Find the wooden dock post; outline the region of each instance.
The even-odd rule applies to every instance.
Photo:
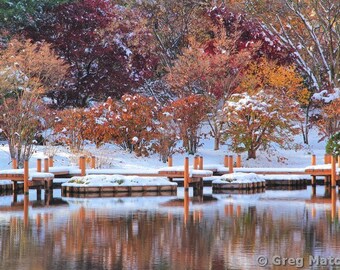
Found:
[[[189,186],[189,158],[187,157],[185,157],[184,164],[184,189],[187,190],[188,190]]]
[[[16,158],[12,158],[12,169],[17,169],[18,167],[17,159]]]
[[[229,169],[229,173],[233,173],[234,172],[233,167],[233,157],[231,154],[229,157],[228,167]]]
[[[54,165],[54,160],[53,156],[49,156],[48,161],[49,159],[49,167],[53,167]]]
[[[324,157],[324,164],[330,164],[331,162],[331,155],[327,154],[325,154]]]
[[[340,154],[337,158],[338,164],[338,168],[340,168]]]
[[[28,183],[29,175],[29,167],[27,158],[24,162],[24,195],[28,195],[29,193],[29,187]]]
[[[311,157],[311,164],[312,166],[316,165],[316,156],[314,153]]]
[[[225,155],[224,158],[224,167],[228,167],[228,161],[229,163],[228,157],[229,159],[228,155]]]
[[[95,156],[91,156],[91,168],[94,169],[96,168],[96,157]]]
[[[173,165],[173,160],[172,156],[169,156],[167,160],[168,166],[168,167],[172,167]]]
[[[314,175],[310,176],[312,177],[311,182],[312,187],[315,187],[316,185],[316,176]],[[316,155],[313,154],[311,158],[311,164],[312,166],[316,165]]]
[[[336,188],[336,157],[332,155],[331,158],[331,186],[332,188]]]
[[[49,172],[49,159],[48,158],[44,158],[44,172]]]
[[[199,169],[202,170],[203,170],[203,156],[199,156]]]
[[[42,160],[41,159],[37,159],[37,172],[41,172],[42,166]]]
[[[236,167],[239,168],[241,167],[241,155],[237,155],[236,160]]]
[[[194,158],[194,168],[195,170],[199,169],[199,157],[197,154]]]
[[[79,163],[80,163],[81,176],[85,176],[86,174],[86,167],[85,160],[85,156],[82,156],[78,159],[80,159]]]

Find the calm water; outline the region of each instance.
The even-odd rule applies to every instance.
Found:
[[[54,190],[53,198],[44,198],[43,192],[41,201],[36,201],[36,191],[30,191],[29,202],[24,202],[24,196],[18,195],[15,203],[12,196],[0,196],[0,269],[64,269],[246,269],[289,269],[288,264],[296,264],[290,269],[340,269],[340,225],[339,197],[337,191],[331,192],[322,187],[318,187],[314,196],[311,187],[303,190],[284,191],[276,190],[268,190],[264,193],[239,195],[235,194],[211,194],[211,189],[205,188],[203,197],[186,196],[180,187],[176,196],[121,197],[107,198],[65,198],[60,196],[60,190]],[[328,266],[322,267],[323,259],[333,255],[336,261],[327,264],[339,264],[332,268]],[[259,267],[258,256],[265,256],[269,261],[266,267]],[[286,266],[277,266],[284,257],[291,257],[294,261],[286,261]],[[310,259],[314,260],[313,267],[308,266]]]

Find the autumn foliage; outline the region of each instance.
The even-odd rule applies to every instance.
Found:
[[[202,121],[206,118],[207,110],[207,100],[204,96],[200,95],[195,95],[193,94],[186,97],[177,100],[172,102],[165,110],[172,114],[173,114],[174,123],[175,122],[179,129],[179,136],[183,142],[183,146],[188,153],[192,154],[196,153],[199,143],[201,135],[201,129]]]
[[[62,81],[66,71],[66,68],[63,60],[57,58],[47,43],[32,43],[31,40],[25,40],[13,39],[7,45],[6,49],[0,52],[0,108],[1,112],[0,119],[0,127],[4,136],[8,142],[11,158],[17,158],[19,165],[23,165],[23,160],[29,158],[33,152],[33,147],[36,137],[40,136],[42,131],[47,128],[45,117],[48,111],[42,101],[41,96],[47,91],[58,87]]]
[[[239,88],[244,91],[240,94],[235,94],[231,96],[231,100],[227,101],[224,108],[227,126],[225,132],[232,142],[232,149],[238,152],[248,151],[248,158],[256,158],[256,151],[261,148],[265,149],[269,147],[272,142],[276,143],[282,147],[290,147],[294,136],[300,131],[300,124],[302,120],[300,106],[308,100],[309,94],[303,86],[301,77],[297,76],[292,67],[277,66],[271,62],[264,59],[257,65],[251,64]]]
[[[157,151],[163,161],[176,152],[182,150],[192,154],[196,152],[202,136],[201,126],[205,125],[214,141],[214,149],[218,150],[221,144],[230,142],[234,151],[248,151],[248,158],[256,158],[256,150],[268,148],[272,143],[285,148],[299,128],[305,143],[308,143],[308,132],[312,124],[317,124],[323,139],[339,131],[339,60],[337,47],[339,38],[335,30],[339,11],[337,1],[293,1],[285,0],[259,1],[222,1],[123,1],[89,0],[76,1],[62,0],[41,0],[15,4],[7,1],[0,12],[4,22],[0,22],[0,128],[10,147],[11,157],[16,157],[21,161],[32,153],[32,141],[51,125],[45,114],[54,115],[53,127],[58,141],[67,144],[74,151],[81,151],[87,141],[98,147],[106,143],[112,143],[139,156],[146,156]]]
[[[151,148],[151,142],[155,135],[155,120],[158,109],[156,102],[153,98],[150,98],[139,95],[129,95],[127,94],[122,97],[117,109],[116,122],[116,133],[115,142],[120,145],[125,149],[135,152],[138,156],[142,155],[147,156]]]
[[[299,126],[294,123],[299,117],[299,106],[297,102],[293,102],[283,95],[279,97],[265,90],[261,90],[255,94],[249,96],[247,93],[234,95],[231,100],[226,103],[224,110],[226,114],[226,118],[227,126],[226,133],[232,142],[232,149],[237,152],[248,151],[248,158],[256,158],[256,151],[261,148],[266,150],[272,142],[276,143],[282,147],[289,147],[293,140],[293,135],[299,134]],[[290,106],[281,106],[285,103]]]

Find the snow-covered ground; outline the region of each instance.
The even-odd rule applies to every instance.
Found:
[[[323,164],[323,160],[325,152],[325,142],[318,142],[317,131],[311,129],[310,136],[310,145],[305,145],[301,143],[302,139],[301,135],[296,137],[296,142],[301,144],[301,149],[295,150],[283,150],[277,147],[268,152],[258,151],[256,160],[246,160],[248,153],[242,153],[242,166],[254,168],[258,167],[263,168],[303,168],[311,165],[311,155],[315,154],[317,158],[317,164]],[[161,162],[158,155],[154,154],[148,157],[137,157],[132,153],[126,152],[115,145],[107,144],[97,149],[92,145],[87,145],[85,148],[86,153],[97,156],[98,157],[97,164],[102,168],[120,169],[131,171],[139,171],[142,169],[159,169],[167,165]],[[54,166],[62,166],[77,165],[77,159],[66,147],[58,146],[54,148],[51,147],[37,146],[29,164],[32,168],[36,167],[36,160],[54,154]],[[223,161],[224,155],[237,155],[228,150],[228,145],[222,145],[219,151],[213,151],[213,140],[208,138],[201,141],[202,145],[198,150],[197,154],[204,157],[204,164],[218,164],[223,165]],[[11,162],[7,144],[3,141],[0,147],[0,170],[11,169]],[[178,153],[173,156],[173,166],[182,166],[184,159],[187,155]],[[189,155],[190,165],[193,165],[193,161],[194,155]]]

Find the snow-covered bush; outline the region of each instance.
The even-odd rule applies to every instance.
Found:
[[[340,156],[340,132],[338,132],[331,136],[327,143],[326,148],[326,153],[335,156]]]

